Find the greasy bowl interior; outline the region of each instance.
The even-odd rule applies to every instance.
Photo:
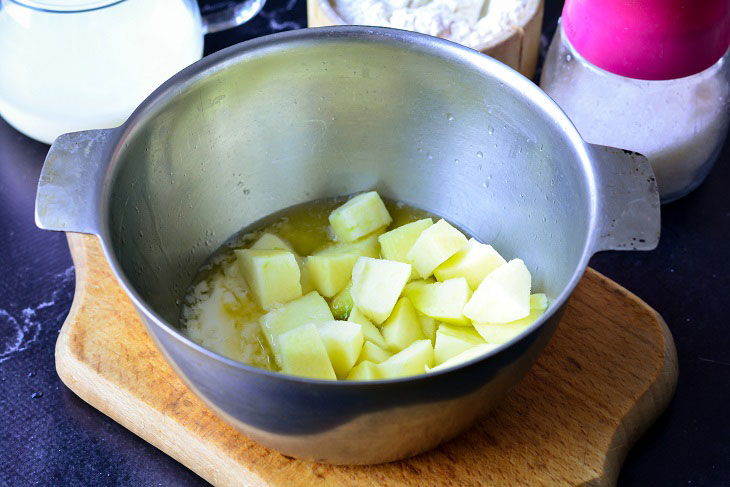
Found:
[[[262,50],[243,55],[186,85],[178,95],[155,107],[143,125],[137,125],[118,161],[108,211],[110,242],[128,280],[148,305],[170,324],[178,322],[179,302],[200,264],[232,234],[266,216],[287,207],[322,198],[374,189],[386,197],[440,214],[498,250],[507,258],[521,256],[533,273],[534,288],[555,299],[568,284],[585,253],[591,210],[581,155],[571,151],[570,132],[555,124],[534,102],[519,95],[519,90],[538,90],[526,83],[511,71],[495,70],[509,80],[486,76],[473,65],[490,61],[466,54],[450,58],[422,52],[421,46],[390,46],[372,40],[325,39],[315,44],[295,41],[285,48]]]
[[[594,180],[583,143],[562,112],[528,80],[499,63],[460,46],[424,36],[397,31],[346,27],[322,32],[311,31],[255,40],[209,57],[182,72],[149,98],[122,129],[101,199],[102,235],[109,256],[140,310],[154,339],[184,379],[221,415],[248,435],[289,454],[339,463],[369,463],[399,458],[433,446],[463,429],[519,379],[546,342],[558,319],[554,314],[579,278],[592,251],[589,242],[595,216]],[[303,202],[374,189],[384,196],[442,215],[510,258],[520,255],[533,273],[533,288],[559,301],[524,339],[463,370],[374,384],[325,383],[273,374],[227,360],[191,343],[176,331],[180,300],[202,262],[232,234],[274,212]],[[396,433],[399,422],[403,427],[438,423],[427,436]],[[362,447],[343,447],[356,435]],[[430,402],[451,401],[452,406],[429,407]]]

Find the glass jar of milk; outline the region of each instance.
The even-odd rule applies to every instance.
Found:
[[[250,0],[233,4],[226,12],[217,12],[214,18],[202,18],[196,0],[0,0],[0,115],[15,128],[33,138],[50,144],[61,133],[118,126],[159,85],[181,69],[201,58],[203,51],[203,34],[244,23],[260,10],[266,0]]]

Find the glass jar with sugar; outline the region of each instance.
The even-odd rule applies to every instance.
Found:
[[[589,142],[635,150],[648,157],[655,173],[662,202],[666,203],[682,197],[697,187],[707,176],[725,142],[730,121],[730,3],[725,0],[708,0],[696,3],[691,0],[601,0],[567,0],[561,22],[550,46],[543,70],[540,85],[569,116],[583,137]]]

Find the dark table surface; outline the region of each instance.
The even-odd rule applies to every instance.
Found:
[[[64,234],[40,231],[34,226],[33,207],[37,179],[48,147],[24,137],[0,119],[0,485],[203,485],[206,481],[82,401],[61,383],[54,368],[54,347],[57,335],[68,312],[74,292],[74,271]],[[628,455],[618,483],[622,486],[671,485],[730,486],[730,326],[727,321],[730,298],[730,197],[727,187],[730,180],[730,143],[726,143],[719,160],[705,184],[684,199],[663,207],[661,244],[654,252],[609,252],[595,257],[590,264],[644,299],[663,315],[673,333],[678,350],[680,373],[677,393],[671,405]],[[303,27],[306,17],[304,0],[270,0],[265,10],[249,23],[234,30],[207,36],[206,53],[264,34]],[[561,8],[559,2],[547,2],[544,44],[551,35]]]

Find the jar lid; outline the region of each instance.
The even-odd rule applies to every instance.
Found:
[[[715,64],[725,53],[730,45],[730,0],[566,0],[562,14],[562,26],[570,44],[589,62],[607,71],[626,77],[650,80],[675,79],[695,74]]]

